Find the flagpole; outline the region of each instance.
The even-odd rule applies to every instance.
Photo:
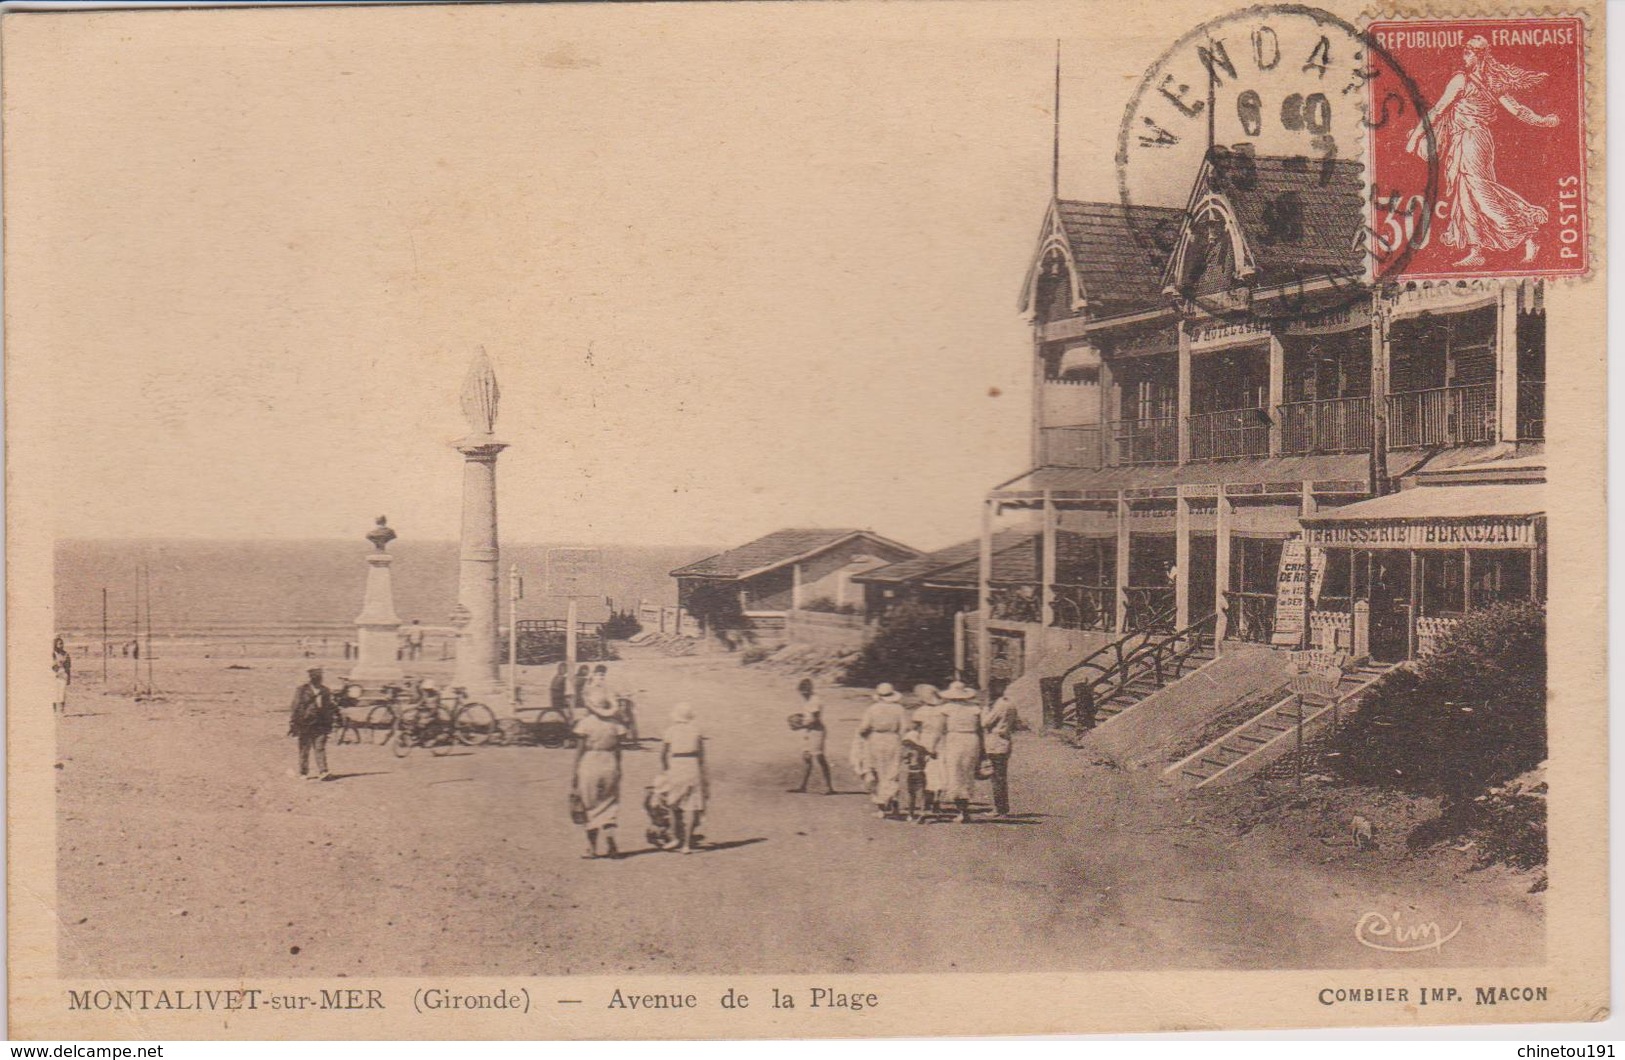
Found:
[[[1211,159],[1216,141],[1216,88],[1217,80],[1214,63],[1210,61],[1206,65],[1208,77],[1208,96],[1207,100],[1208,120],[1208,141],[1207,156]]]
[[[1059,143],[1060,129],[1061,81],[1061,42],[1058,38],[1056,42],[1053,113],[1052,148],[1052,199],[1058,199],[1058,193],[1060,150]]]

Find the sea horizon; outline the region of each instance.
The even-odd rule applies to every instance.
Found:
[[[147,623],[149,582],[151,626],[154,637],[336,635],[352,629],[363,600],[371,545],[359,538],[62,538],[55,543],[55,627],[63,636],[101,638],[104,589],[111,638],[134,636],[138,591],[143,629]],[[676,603],[676,585],[668,572],[718,550],[709,546],[613,546],[512,542],[501,548],[501,616],[508,621],[508,570],[518,565],[526,588],[517,610],[520,620],[564,617],[568,601],[548,594],[545,566],[548,548],[600,548],[603,574],[596,595],[578,600],[580,619],[593,622],[646,602],[668,606]],[[395,608],[404,623],[446,626],[456,605],[460,545],[454,540],[396,540],[389,548]]]

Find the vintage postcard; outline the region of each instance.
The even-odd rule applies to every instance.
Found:
[[[1608,1015],[1603,5],[1170,2],[1128,18],[1106,2],[544,4],[17,12],[3,16],[10,1036],[18,1039],[846,1037],[1579,1022]]]

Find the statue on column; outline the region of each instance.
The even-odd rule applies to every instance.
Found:
[[[502,691],[498,642],[499,606],[499,556],[495,469],[497,456],[507,446],[493,436],[501,394],[490,362],[482,348],[473,359],[463,381],[460,404],[471,433],[453,445],[464,456],[462,527],[459,560],[459,592],[453,623],[459,627],[454,684],[467,688],[472,696],[494,697]]]

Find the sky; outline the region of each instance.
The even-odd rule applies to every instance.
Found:
[[[1112,62],[1092,61],[1089,25],[1071,5],[777,5],[771,22],[740,6],[619,5],[14,15],[6,42],[8,356],[47,366],[55,530],[60,537],[358,538],[382,512],[404,537],[455,539],[461,499],[459,384],[476,350],[491,357],[502,389],[498,475],[502,536],[529,542],[734,545],[784,526],[861,526],[927,549],[975,535],[980,494],[1028,467],[1031,339],[1017,300],[1049,196],[1055,39],[1063,39],[1063,195],[1115,199],[1115,140],[1130,93],[1179,27],[1114,28]]]

